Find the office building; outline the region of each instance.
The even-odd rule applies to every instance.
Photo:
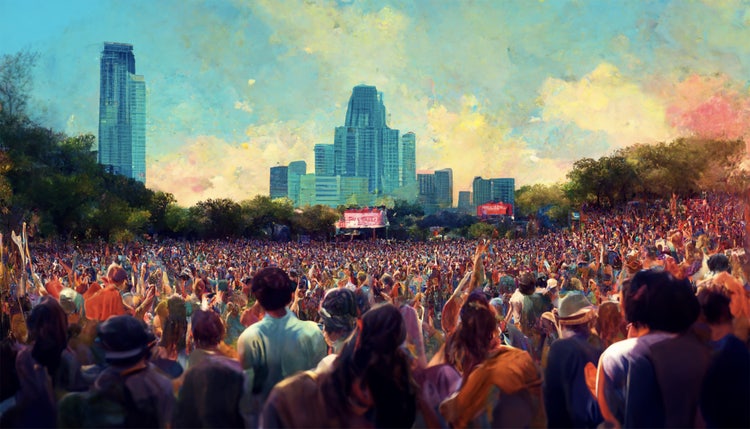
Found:
[[[299,206],[300,190],[300,177],[307,174],[306,161],[293,161],[288,165],[287,174],[287,195],[293,202],[295,206]]]
[[[452,169],[448,168],[444,169],[434,171],[435,181],[435,203],[441,208],[451,208],[453,205],[453,178]]]
[[[488,202],[502,202],[514,205],[515,181],[513,178],[502,178],[484,179],[480,177],[475,177],[473,181],[473,204],[475,207]]]
[[[366,177],[368,181],[368,191],[374,194],[388,194],[405,185],[415,182],[415,138],[413,133],[409,133],[407,138],[400,137],[399,130],[389,128],[386,122],[386,111],[383,101],[383,95],[373,86],[361,85],[354,87],[349,101],[344,126],[336,127],[334,137],[334,174],[346,177]]]
[[[283,198],[288,196],[288,166],[276,166],[270,168],[270,199]]]
[[[458,208],[460,212],[468,213],[472,212],[471,197],[471,191],[459,191],[458,196]]]
[[[314,148],[315,166],[315,176],[335,176],[335,153],[333,144],[316,144]]]
[[[100,61],[100,95],[99,120],[98,162],[104,166],[107,171],[145,182],[146,110],[145,100],[146,94],[144,77],[136,74],[135,59],[132,45],[128,44],[105,42]]]
[[[406,132],[401,138],[399,154],[399,178],[401,186],[410,186],[416,183],[416,135],[412,132]]]

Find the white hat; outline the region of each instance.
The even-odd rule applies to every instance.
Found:
[[[552,289],[557,288],[558,284],[558,282],[556,279],[552,278],[551,278],[547,280],[547,289]]]

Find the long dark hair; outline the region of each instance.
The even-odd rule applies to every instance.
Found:
[[[27,320],[29,339],[32,344],[32,357],[48,370],[53,379],[60,365],[62,353],[67,346],[68,335],[67,328],[67,316],[58,301],[46,295],[32,310]]]
[[[364,314],[357,329],[336,360],[329,382],[332,386],[328,391],[334,396],[329,402],[342,416],[349,407],[349,400],[352,394],[352,385],[360,378],[371,392],[374,402],[374,417],[376,427],[412,427],[416,413],[416,388],[412,378],[409,361],[401,346],[406,338],[406,327],[399,310],[390,303],[374,307]]]
[[[483,293],[478,291],[470,294],[460,311],[461,321],[446,343],[445,352],[446,361],[455,367],[466,377],[474,366],[484,361],[492,345],[492,341],[498,333],[495,313],[491,310],[489,302]]]

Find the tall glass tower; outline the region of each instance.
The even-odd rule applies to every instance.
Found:
[[[133,53],[133,46],[129,44],[105,42],[101,57],[100,70],[100,99],[98,160],[109,172],[123,175],[145,183],[145,131],[146,127],[145,82],[143,76],[135,75],[135,59]]]
[[[354,87],[348,105],[344,126],[336,128],[333,148],[334,174],[346,177],[366,177],[368,181],[368,191],[374,193],[387,194],[405,185],[416,183],[414,135],[410,133],[401,138],[399,130],[389,128],[386,122],[387,116],[382,94],[373,86],[359,85]]]

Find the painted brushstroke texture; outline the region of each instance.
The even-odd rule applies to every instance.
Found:
[[[423,0],[350,1],[292,0],[41,1],[0,0],[0,55],[27,48],[40,52],[40,61],[35,73],[34,116],[70,134],[98,132],[99,54],[104,41],[133,43],[137,69],[147,81],[147,186],[173,193],[181,204],[192,204],[203,199],[227,197],[239,200],[268,192],[268,167],[301,159],[313,170],[313,145],[333,142],[333,128],[342,124],[351,87],[364,82],[382,90],[391,128],[417,133],[417,169],[453,168],[456,192],[469,189],[473,176],[515,177],[517,185],[562,180],[576,158],[601,156],[631,144],[665,141],[684,136],[750,140],[750,2],[743,0],[713,1],[681,0],[613,2],[600,0],[455,2]]]

